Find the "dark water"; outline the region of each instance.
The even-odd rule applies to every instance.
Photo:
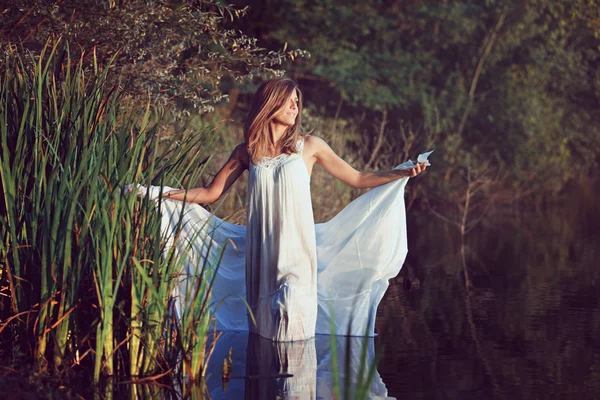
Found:
[[[599,265],[600,219],[594,211],[566,207],[542,214],[493,218],[480,226],[465,237],[465,264],[461,256],[461,239],[456,228],[430,217],[413,218],[408,231],[418,233],[409,245],[410,253],[401,275],[391,286],[378,311],[378,331],[386,333],[386,347],[379,365],[379,371],[390,396],[401,398],[456,398],[565,399],[600,398],[600,270]],[[465,266],[472,283],[468,291],[464,275]]]
[[[493,218],[483,222],[465,237],[464,248],[457,229],[430,215],[411,216],[409,222],[409,255],[400,275],[393,281],[378,310],[377,329],[380,337],[366,342],[365,360],[374,361],[374,346],[384,345],[378,368],[367,388],[367,398],[430,399],[476,399],[489,398],[512,399],[600,399],[600,311],[599,307],[600,259],[597,248],[600,243],[600,218],[588,209],[559,209],[541,214],[515,215]],[[333,354],[329,337],[318,337],[314,340],[293,345],[278,345],[240,335],[223,336],[213,356],[208,373],[207,388],[213,399],[333,398],[334,376],[339,376],[343,388],[346,376],[352,389],[360,385],[362,343],[359,339],[336,338],[335,347],[340,369],[336,375],[332,368]],[[227,358],[228,348],[232,348],[232,378],[224,386],[221,377],[223,359]],[[469,277],[470,285],[465,280],[465,268]]]

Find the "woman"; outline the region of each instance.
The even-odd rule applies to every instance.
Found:
[[[317,243],[310,194],[310,177],[314,164],[319,163],[329,174],[356,188],[372,188],[406,177],[414,177],[426,169],[426,164],[417,164],[414,168],[375,172],[359,172],[343,160],[320,138],[303,134],[301,127],[302,94],[295,82],[286,78],[275,78],[262,83],[253,97],[250,110],[245,123],[244,142],[237,146],[226,163],[207,187],[168,191],[163,196],[168,199],[197,203],[210,203],[216,201],[239,177],[245,170],[249,169],[247,220],[245,243],[245,275],[246,297],[257,324],[250,323],[250,331],[276,341],[303,340],[314,336],[317,317]]]

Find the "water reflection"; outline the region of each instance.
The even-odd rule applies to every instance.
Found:
[[[460,236],[453,227],[431,217],[413,218],[411,230],[420,233],[409,245],[409,257],[400,277],[392,282],[378,312],[377,331],[389,333],[379,370],[391,395],[401,398],[492,398],[515,399],[562,398],[600,398],[600,288],[599,215],[579,215],[556,210],[545,215],[518,215],[511,218],[488,220],[466,237],[466,263],[472,282],[472,288],[466,289],[460,252]],[[405,275],[420,282],[420,288],[408,290],[402,283]]]
[[[334,397],[333,353],[329,336],[319,335],[312,340],[283,343],[276,343],[247,333],[225,332],[218,340],[208,366],[206,384],[212,399],[330,399]],[[355,388],[358,383],[366,378],[369,369],[361,370],[361,352],[364,344],[367,366],[373,362],[375,354],[373,338],[335,337],[334,342],[339,368],[339,383],[343,387],[347,377],[351,388]],[[368,389],[368,398],[387,399],[387,390],[376,369],[372,381]],[[230,379],[224,383],[222,377],[224,360],[228,360],[231,353],[231,361]]]
[[[316,399],[317,365],[317,359],[314,339],[292,342],[274,342],[255,335],[250,335],[247,350],[245,388],[245,399]]]

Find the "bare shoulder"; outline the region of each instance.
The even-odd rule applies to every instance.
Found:
[[[313,146],[317,146],[322,145],[327,143],[321,138],[317,136],[313,135],[308,135],[308,134],[304,136],[305,145]]]
[[[242,142],[235,147],[231,155],[230,159],[242,164],[246,169],[249,165],[250,158],[249,155],[247,143],[243,142]]]
[[[321,138],[317,136],[311,135],[305,135],[304,140],[305,144],[304,145],[305,152],[309,152],[312,155],[316,154],[325,149],[329,148],[328,144]]]

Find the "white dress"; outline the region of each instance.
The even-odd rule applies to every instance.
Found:
[[[255,166],[251,161],[249,169],[246,244],[246,296],[256,322],[249,320],[250,331],[263,337],[277,341],[305,340],[314,336],[317,316],[317,261],[315,227],[311,202],[310,177],[302,157],[303,143],[302,139],[298,144],[298,153],[281,155],[275,158],[265,158]]]
[[[178,308],[185,307],[188,293],[193,292],[193,280],[185,277],[196,274],[204,262],[210,262],[216,274],[212,288],[212,309],[219,331],[251,331],[273,340],[299,340],[322,334],[373,336],[377,307],[388,286],[388,281],[399,273],[407,253],[407,242],[404,191],[408,178],[403,178],[372,189],[353,201],[331,220],[321,224],[314,225],[309,184],[310,178],[300,153],[265,160],[250,167],[247,227],[225,222],[197,204],[166,200],[161,202],[163,233],[170,245],[175,245],[187,258],[176,292]],[[175,243],[173,234],[181,219],[183,227]],[[409,161],[395,168],[408,169],[415,165]],[[249,318],[247,303],[252,310],[256,324]],[[191,241],[192,252],[188,247]]]

